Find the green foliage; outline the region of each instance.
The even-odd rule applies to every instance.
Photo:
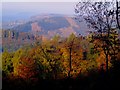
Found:
[[[6,51],[2,53],[2,69],[5,74],[6,72],[6,75],[12,73],[13,71],[13,64],[12,60],[13,56],[13,53],[10,53]]]

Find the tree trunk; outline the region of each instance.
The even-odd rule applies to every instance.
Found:
[[[106,72],[108,72],[108,54],[106,54]]]
[[[117,7],[116,14],[116,18],[118,27],[120,30],[120,24],[119,19],[119,15],[120,11],[119,13],[120,8],[118,4],[118,1],[116,1],[116,9]]]
[[[72,48],[68,48],[70,49],[69,55],[70,53],[69,61],[70,59],[69,64],[69,69],[70,69],[68,73],[68,77],[70,78],[71,76],[72,64],[71,66],[72,61],[72,57],[71,52],[72,54]]]

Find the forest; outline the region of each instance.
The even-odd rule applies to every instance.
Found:
[[[120,24],[119,26],[120,20],[120,8],[118,4],[120,3],[120,2],[116,1],[115,7],[111,7],[114,6],[112,2],[94,2],[96,3],[88,2],[80,2],[76,5],[75,10],[76,14],[78,15],[77,20],[81,20],[80,17],[85,20],[87,25],[91,28],[92,28],[92,32],[91,30],[88,35],[84,36],[79,34],[80,35],[76,35],[73,33],[68,36],[70,37],[61,37],[60,35],[56,35],[50,39],[48,40],[43,41],[39,40],[34,40],[34,43],[31,45],[26,45],[18,49],[13,51],[9,51],[6,49],[0,54],[2,66],[2,80],[2,90],[9,90],[7,89],[16,90],[36,90],[40,89],[44,90],[49,89],[60,89],[77,90],[75,89],[84,90],[88,90],[111,89],[113,90],[120,89],[119,83],[120,79],[120,32],[119,34],[120,28]]]

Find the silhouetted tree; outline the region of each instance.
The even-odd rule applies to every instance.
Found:
[[[69,52],[69,68],[68,77],[70,78],[71,77],[72,65],[72,52],[75,38],[75,35],[72,33],[69,37],[67,41],[67,43],[66,47],[68,48]]]
[[[112,2],[94,2],[89,1],[85,2],[78,2],[80,3],[76,4],[75,11],[78,17],[76,18],[81,21],[81,17],[85,20],[88,26],[89,27],[93,29],[94,34],[92,35],[92,39],[93,41],[97,39],[101,40],[101,45],[102,45],[101,47],[103,50],[106,57],[106,71],[108,71],[108,60],[110,55],[113,55],[115,60],[115,56],[117,55],[117,51],[116,53],[118,46],[118,32],[116,28],[116,15],[113,13],[115,13],[114,8],[116,8],[114,4],[116,3]]]

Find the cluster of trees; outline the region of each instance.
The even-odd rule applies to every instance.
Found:
[[[2,56],[3,78],[7,76],[11,76],[12,75],[15,77],[24,78],[22,79],[29,80],[40,79],[61,79],[69,77],[70,78],[75,78],[79,76],[80,75],[88,75],[90,71],[94,71],[99,70],[105,66],[101,67],[102,64],[105,64],[105,57],[104,53],[100,52],[97,52],[94,48],[94,43],[89,43],[89,38],[80,36],[76,36],[73,34],[71,34],[68,38],[64,39],[59,36],[56,35],[56,36],[51,39],[53,40],[38,43],[37,41],[34,46],[35,47],[24,47],[19,49],[19,50],[12,52],[8,52],[6,51],[2,53]],[[98,41],[96,40],[96,42],[100,42]],[[111,66],[111,64],[108,65]]]

